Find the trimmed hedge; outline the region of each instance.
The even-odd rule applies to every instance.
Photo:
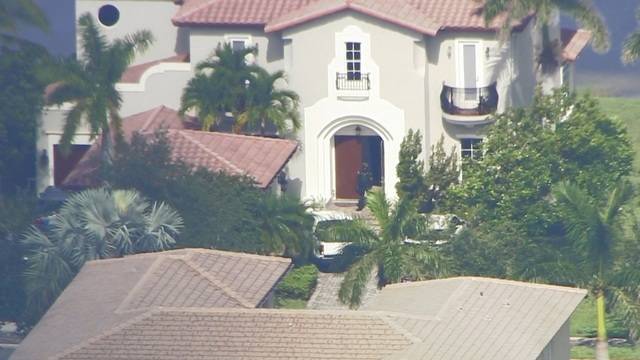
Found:
[[[307,265],[295,269],[285,276],[281,282],[276,286],[276,298],[284,300],[289,299],[308,300],[316,287],[318,276],[318,269],[313,265]]]

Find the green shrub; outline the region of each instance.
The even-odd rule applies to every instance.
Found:
[[[305,309],[306,307],[306,300],[299,299],[277,298],[276,299],[275,307],[277,308],[288,309]]]
[[[300,267],[293,270],[288,274],[284,278],[278,285],[276,288],[276,295],[277,301],[281,301],[285,299],[289,299],[308,300],[316,286],[318,277],[318,269],[313,265],[308,265],[306,266]]]

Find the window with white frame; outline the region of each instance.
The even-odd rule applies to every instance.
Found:
[[[461,157],[464,159],[470,159],[477,160],[482,158],[482,150],[481,152],[482,138],[464,138],[460,139],[461,151]]]
[[[250,37],[248,36],[243,36],[240,35],[236,36],[225,36],[225,38],[226,42],[230,45],[233,51],[241,51],[249,47],[250,47]]]
[[[361,42],[346,42],[346,54],[347,76],[347,80],[361,80],[362,77],[361,68],[362,55],[361,50]]]

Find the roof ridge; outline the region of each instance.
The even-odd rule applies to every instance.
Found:
[[[51,360],[58,360],[77,351],[90,345],[93,343],[98,341],[105,337],[112,335],[124,329],[125,328],[143,320],[144,320],[154,314],[155,310],[151,309],[129,319],[113,327],[109,328],[103,332],[97,335],[85,340],[78,344],[70,347],[63,351],[58,354],[52,356],[47,359]]]
[[[145,122],[142,127],[137,131],[140,133],[142,133],[146,131],[146,130],[164,108],[164,105],[161,105],[153,109],[151,113],[147,118]]]
[[[206,270],[202,268],[188,258],[180,258],[175,260],[184,262],[188,266],[197,272],[215,286],[219,288],[224,292],[230,297],[239,302],[240,305],[244,306],[249,309],[255,308],[257,305],[252,303],[243,297],[221,281],[210,275]]]
[[[189,248],[187,249],[178,249],[181,250],[188,250],[189,253],[205,253],[203,254],[211,253],[224,255],[229,256],[241,257],[250,258],[261,260],[272,261],[277,262],[292,263],[288,258],[277,256],[267,255],[263,255],[248,253],[219,250],[218,249],[196,248]]]
[[[215,132],[199,130],[189,129],[185,129],[180,131],[185,131],[202,134],[223,136],[243,138],[247,138],[256,139],[262,141],[280,142],[284,142],[297,143],[296,140],[280,138],[268,137],[264,136],[248,135],[231,133],[223,132]]]
[[[145,271],[145,272],[131,289],[127,293],[125,297],[122,301],[114,311],[115,314],[127,313],[135,311],[150,310],[152,307],[128,309],[126,308],[130,306],[133,299],[136,294],[141,291],[142,286],[147,282],[148,278],[152,276],[154,272],[166,258],[158,256],[152,263]]]
[[[397,283],[388,285],[384,288],[409,287],[423,286],[430,282],[445,282],[467,280],[479,282],[489,282],[501,284],[508,284],[523,287],[544,288],[552,290],[569,292],[580,293],[584,293],[587,291],[580,288],[560,285],[544,284],[540,283],[528,282],[513,280],[488,277],[470,276],[458,276],[454,277],[411,282]]]
[[[203,145],[203,144],[189,136],[188,132],[192,131],[194,130],[174,130],[174,132],[181,136],[195,145],[201,149],[227,165],[233,170],[239,174],[246,175],[244,171],[219,154]]]

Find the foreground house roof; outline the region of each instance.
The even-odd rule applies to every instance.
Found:
[[[535,360],[567,320],[587,292],[577,289],[482,278],[463,277],[440,280],[400,284],[385,287],[366,308],[359,311],[252,309],[235,306],[226,308],[163,303],[144,312],[132,313],[94,336],[85,336],[82,341],[71,342],[63,332],[61,342],[73,345],[61,351],[51,349],[46,354],[54,359],[96,360],[120,359],[397,359],[475,360],[480,359],[511,360]],[[112,314],[104,311],[103,300],[92,293],[93,288],[84,269],[77,278],[18,350],[15,359],[24,359],[31,349],[45,346],[35,341],[56,333],[54,323],[61,327],[67,318],[79,319],[83,309],[93,311],[90,316],[111,320]],[[114,301],[108,308],[130,309],[138,301],[136,295],[128,295],[124,302]],[[115,282],[123,274],[117,269],[109,278]],[[78,304],[76,308],[60,308],[66,301]]]
[[[487,27],[481,13],[482,4],[474,0],[184,0],[183,5],[173,19],[174,24],[181,26],[240,25],[264,26],[267,32],[277,31],[341,11],[350,10],[365,14],[427,35],[433,35],[442,30],[495,31],[502,25],[504,18],[497,19]],[[525,24],[528,19],[524,19],[522,23],[514,24],[516,27]]]
[[[156,315],[164,313],[162,309],[246,309],[261,306],[279,280],[287,271],[291,264],[290,259],[202,249],[187,249],[135,255],[118,259],[100,260],[87,262],[76,277],[19,347],[11,359],[40,359],[57,358],[74,359],[86,349],[96,349],[104,346],[104,342],[131,331],[126,325],[138,326],[138,321],[145,319],[153,323],[145,329],[156,332],[148,340],[172,346],[181,342],[180,336],[170,339],[162,336],[163,318]],[[127,341],[119,343],[129,348],[128,352],[120,357],[107,348],[97,351],[101,355],[89,359],[122,359],[157,358],[137,356],[133,353],[151,349],[143,342],[135,344],[138,335],[150,335],[142,331],[135,331]],[[184,340],[190,341],[206,335],[195,321],[180,328],[175,327],[180,322],[176,321],[167,329],[171,331],[179,330],[189,335]]]
[[[247,176],[253,179],[260,188],[267,188],[297,150],[298,145],[296,141],[255,136],[250,136],[193,130],[197,128],[194,118],[183,118],[174,110],[160,105],[160,107],[141,113],[123,119],[123,131],[126,140],[130,140],[134,133],[149,136],[160,130],[166,131],[166,139],[171,147],[172,159],[182,161],[196,168],[201,167],[214,172],[224,172],[231,175]],[[97,140],[63,182],[63,187],[84,187],[96,185],[95,175],[100,165],[100,141]]]
[[[589,30],[580,29],[576,30],[563,28],[561,30],[562,54],[563,60],[572,62],[577,60],[577,59],[580,54],[589,43],[592,38],[592,34]]]

